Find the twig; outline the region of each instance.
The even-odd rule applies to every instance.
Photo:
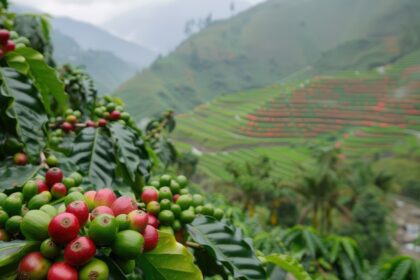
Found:
[[[186,241],[185,245],[188,247],[195,249],[201,249],[199,250],[203,249],[203,246],[197,243],[189,241]]]

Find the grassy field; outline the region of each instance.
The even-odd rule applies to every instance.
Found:
[[[267,155],[273,162],[273,176],[285,179],[291,178],[299,173],[298,165],[312,162],[311,154],[308,148],[311,144],[324,145],[333,145],[342,148],[344,155],[353,161],[363,158],[378,160],[386,157],[388,161],[387,166],[391,166],[392,156],[410,155],[416,157],[420,156],[420,52],[416,52],[379,71],[361,72],[343,72],[335,76],[319,77],[300,82],[291,82],[255,90],[247,91],[216,98],[212,101],[196,107],[192,112],[177,116],[178,123],[174,138],[181,151],[193,150],[200,155],[199,170],[214,178],[229,179],[229,175],[225,170],[226,164],[232,161],[238,162],[251,161],[262,155]]]

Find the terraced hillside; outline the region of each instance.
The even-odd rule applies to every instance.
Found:
[[[201,154],[200,169],[210,175],[225,178],[229,177],[224,170],[225,165],[231,160],[241,161],[254,159],[263,154],[272,158],[274,162],[274,173],[280,177],[290,177],[297,173],[297,166],[310,160],[307,144],[312,142],[333,144],[343,148],[344,154],[350,158],[375,157],[391,153],[420,153],[419,137],[420,127],[420,51],[403,58],[395,64],[365,73],[349,72],[327,77],[316,77],[311,80],[298,83],[278,85],[262,89],[239,93],[219,98],[209,103],[196,107],[192,113],[178,116],[178,126],[175,136],[176,141],[182,143],[181,147],[188,150],[192,147]]]

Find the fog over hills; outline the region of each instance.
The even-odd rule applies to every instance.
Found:
[[[236,0],[232,1],[222,0],[203,1],[191,0],[175,0],[170,2],[150,5],[146,7],[142,7],[138,9],[134,9],[124,14],[110,20],[105,23],[105,27],[115,34],[117,34],[129,40],[148,47],[157,52],[165,54],[172,50],[184,40],[187,36],[185,32],[186,23],[191,20],[196,21],[192,31],[196,31],[200,24],[200,20],[204,20],[211,14],[212,20],[224,19],[248,9],[251,5],[247,0]]]

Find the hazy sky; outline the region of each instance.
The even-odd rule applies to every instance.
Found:
[[[135,7],[139,7],[147,5],[157,5],[161,3],[170,2],[174,0],[37,0],[39,1],[31,0],[13,0],[10,2],[29,6],[50,14],[58,16],[65,16],[99,25],[111,18]],[[253,4],[259,3],[266,0],[244,0]],[[227,4],[233,0],[226,0]],[[199,1],[212,1],[210,0],[196,0]]]

